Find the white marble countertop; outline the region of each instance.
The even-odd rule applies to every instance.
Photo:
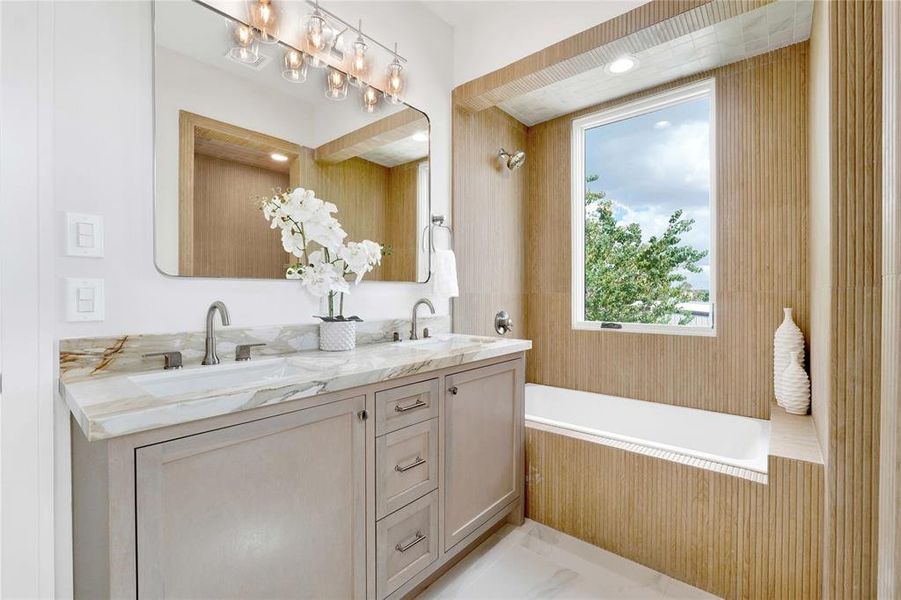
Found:
[[[429,340],[368,344],[347,352],[304,351],[276,358],[258,359],[245,363],[227,361],[215,366],[194,366],[175,371],[101,376],[70,382],[60,382],[60,392],[89,441],[101,440],[332,392],[525,351],[533,345],[527,340],[482,337],[458,334],[445,334]],[[257,372],[259,377],[243,377],[242,372]]]

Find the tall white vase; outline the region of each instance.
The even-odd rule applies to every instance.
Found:
[[[781,379],[782,398],[782,405],[787,412],[794,414],[806,415],[810,405],[810,381],[808,375],[799,361],[799,353],[791,352],[789,364],[783,372]]]
[[[784,320],[777,329],[774,336],[773,372],[775,396],[778,404],[784,407],[783,393],[781,379],[783,373],[790,363],[791,353],[796,352],[799,357],[799,364],[803,365],[805,356],[804,351],[804,339],[803,334],[793,320],[791,308],[784,308]]]

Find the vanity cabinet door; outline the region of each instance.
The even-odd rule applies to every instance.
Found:
[[[446,377],[444,412],[442,417],[443,439],[443,542],[445,551],[449,550],[500,510],[521,495],[522,467],[523,390],[524,382],[522,360],[516,360],[462,372]]]
[[[138,597],[144,598],[363,598],[365,594],[365,422],[357,415],[366,407],[363,396],[136,449]]]

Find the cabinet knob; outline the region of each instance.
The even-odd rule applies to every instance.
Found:
[[[369,419],[369,415],[367,410],[362,410],[358,412],[358,417],[361,421],[365,421]]]
[[[457,395],[458,391],[458,388],[455,386],[450,386],[452,387],[448,388],[448,392],[453,395]]]

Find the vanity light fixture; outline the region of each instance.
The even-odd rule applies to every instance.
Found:
[[[258,57],[258,47],[253,28],[237,22],[233,24],[232,33],[234,44],[230,51],[232,58],[244,63],[253,63],[257,61]]]
[[[373,113],[377,109],[379,101],[381,95],[379,91],[371,86],[367,86],[362,93],[362,105],[364,110],[368,113]]]
[[[327,87],[325,93],[326,97],[335,100],[342,100],[346,98],[348,89],[348,78],[347,74],[340,70],[333,67],[329,67],[326,79],[327,83]]]
[[[634,57],[630,55],[623,55],[605,66],[605,70],[609,73],[614,74],[622,74],[632,70],[638,65],[638,60]]]
[[[287,162],[289,159],[289,157],[283,154],[279,153],[271,153],[270,156],[271,159],[277,162]]]
[[[285,52],[284,59],[284,69],[282,73],[283,78],[293,83],[302,83],[306,81],[307,75],[307,65],[301,52],[292,49]]]
[[[361,27],[362,27],[361,21],[358,26],[358,36],[353,45],[353,53],[349,67],[349,71],[350,83],[357,87],[362,87],[365,85],[369,75],[369,62],[366,56],[368,47],[362,35]]]
[[[278,42],[278,18],[277,13],[271,3],[271,0],[250,0],[249,12],[250,16],[250,23],[254,30],[257,38],[261,43],[268,44],[272,44]]]
[[[405,82],[402,73],[403,67],[397,54],[397,45],[395,42],[394,57],[392,63],[388,66],[386,76],[386,82],[384,94],[387,100],[394,104],[398,104],[403,103],[402,95],[404,91]]]
[[[305,41],[310,55],[314,56],[317,60],[310,63],[313,67],[320,68],[325,67],[325,62],[314,55],[318,54],[325,55],[331,50],[336,38],[336,32],[328,23],[321,12],[317,2],[312,13],[307,18],[304,29],[305,33]]]

